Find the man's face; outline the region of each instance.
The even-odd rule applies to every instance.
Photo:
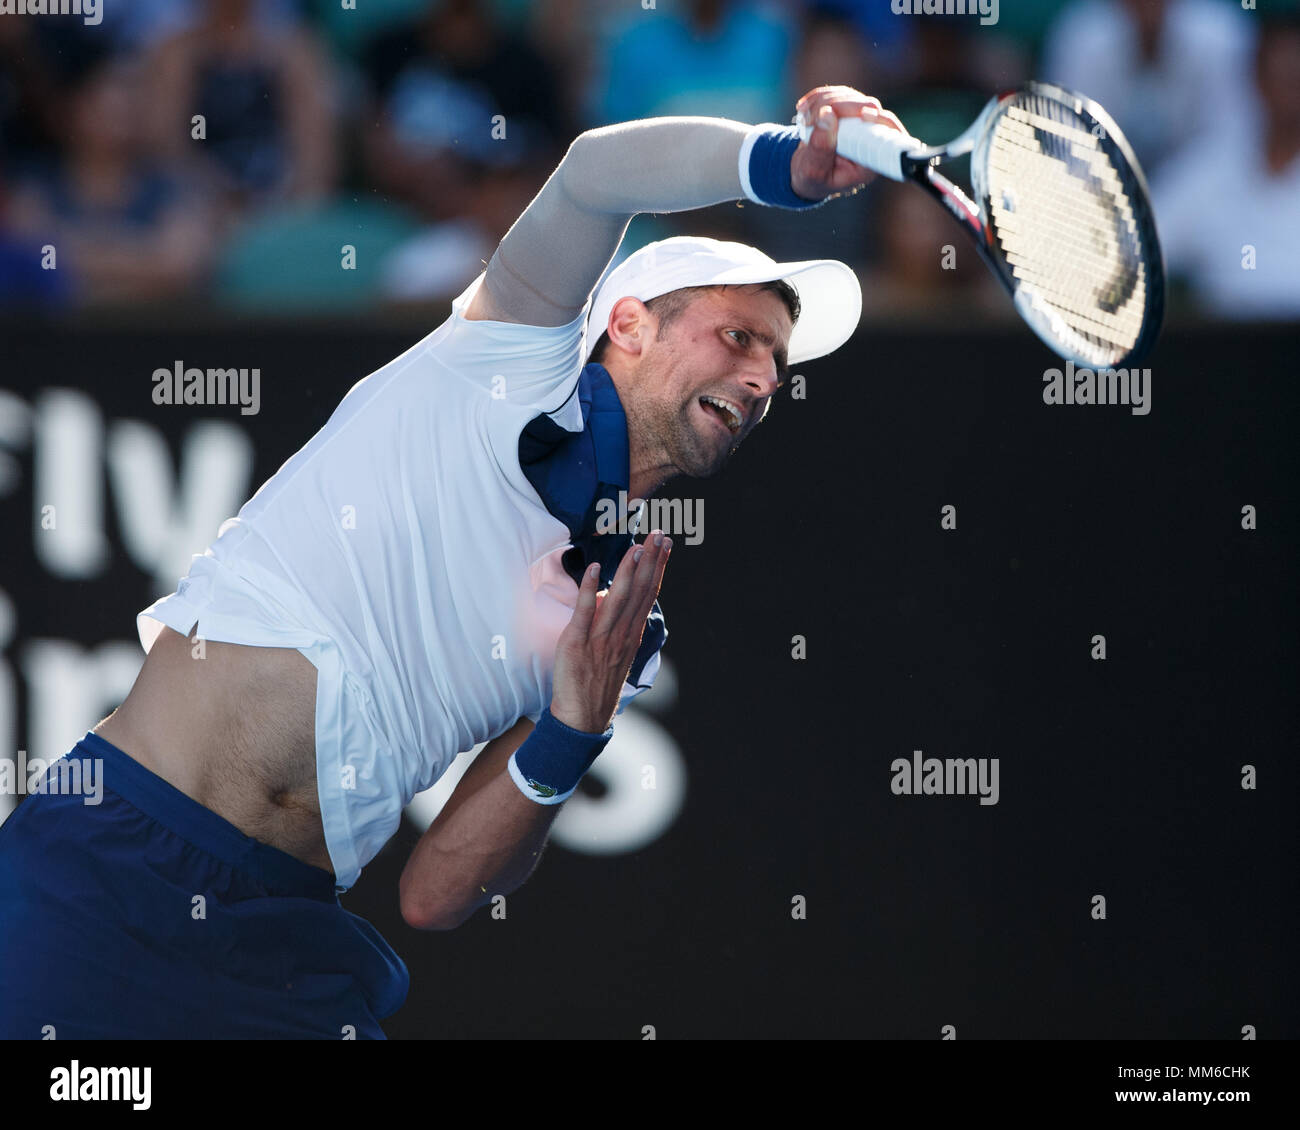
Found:
[[[700,479],[718,473],[734,450],[765,415],[771,396],[785,379],[787,348],[793,325],[785,304],[777,294],[754,285],[709,289],[694,296],[687,307],[665,326],[658,327],[637,368],[634,394],[625,399],[630,428],[641,442],[661,450],[679,473]]]

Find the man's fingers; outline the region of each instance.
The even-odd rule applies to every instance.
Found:
[[[868,122],[886,125],[903,133],[908,132],[894,113],[877,107],[864,107],[861,112],[861,117]]]
[[[603,629],[611,633],[625,629],[629,620],[630,610],[634,608],[640,591],[643,587],[644,568],[649,558],[657,551],[652,535],[642,544],[635,544],[624,557],[610,591],[604,608]]]
[[[660,582],[672,544],[671,538],[655,530],[644,547],[645,553],[638,564],[632,587],[620,616],[620,626],[639,642],[644,623],[657,596]]]
[[[876,106],[855,104],[851,105],[830,106],[825,104],[818,108],[810,143],[816,147],[834,149],[837,143],[839,122],[841,118],[855,117],[872,124],[882,124],[903,133],[907,132],[895,113]]]
[[[856,112],[851,106],[865,105],[878,107],[880,103],[878,98],[865,95],[855,89],[845,86],[820,86],[806,93],[796,102],[796,111],[802,114],[814,115],[817,111],[817,106],[822,103],[841,104],[847,108],[843,112],[852,113]]]
[[[600,602],[591,626],[592,633],[601,634],[608,634],[620,618],[621,611],[626,602],[628,593],[632,586],[638,562],[642,555],[645,547],[633,543],[625,553],[606,592]]]
[[[616,617],[618,610],[624,602],[626,593],[634,578],[638,563],[646,547],[634,543],[626,552],[617,569],[602,606],[604,610],[602,618]]]
[[[664,550],[653,564],[649,597],[644,606],[643,620],[650,612],[659,593],[672,544],[670,539],[665,539],[666,545]]]
[[[662,535],[660,531],[654,531],[646,541],[630,550],[621,564],[606,599],[601,605],[599,631],[612,634],[621,633],[639,636],[645,618],[653,605],[668,553],[671,547],[671,539]]]
[[[864,110],[876,110],[880,108],[879,100],[846,87],[823,88],[801,99],[796,108],[799,119],[806,124],[815,125],[828,113],[835,118],[859,116]]]
[[[833,188],[844,188],[848,184],[843,180],[850,163],[845,162],[845,170],[837,169],[833,176],[829,162],[837,162],[839,119],[852,117],[869,122],[882,124],[905,133],[905,129],[895,115],[882,108],[879,100],[844,86],[818,87],[804,95],[797,104],[798,120],[812,128],[806,145],[818,155],[818,164],[804,170],[816,179],[820,172],[821,181]],[[861,174],[854,183],[862,183],[871,176],[868,169],[864,178]]]
[[[569,629],[577,640],[584,641],[588,638],[597,609],[597,594],[599,587],[599,563],[593,563],[586,568],[583,575],[576,604],[569,623]]]
[[[838,118],[832,106],[824,104],[817,108],[814,123],[814,129],[809,141],[817,148],[833,150],[836,144]]]

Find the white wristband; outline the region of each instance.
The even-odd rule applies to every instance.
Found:
[[[529,781],[518,767],[515,754],[512,753],[507,766],[510,777],[525,797],[535,803],[543,805],[558,805],[571,797],[576,790],[576,785],[565,793],[546,795],[546,786],[541,786]]]

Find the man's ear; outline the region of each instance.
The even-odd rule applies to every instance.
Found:
[[[632,296],[625,296],[617,301],[612,308],[607,328],[610,344],[633,354],[639,355],[648,341],[654,336],[655,320],[654,315],[642,301]]]

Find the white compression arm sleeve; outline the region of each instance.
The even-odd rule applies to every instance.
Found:
[[[623,123],[588,131],[574,141],[561,163],[504,238],[490,261],[484,281],[493,319],[543,326],[562,326],[577,316],[616,252],[630,219],[637,213],[685,211],[745,197],[739,174],[739,154],[750,125],[725,119],[702,117],[665,117]]]

